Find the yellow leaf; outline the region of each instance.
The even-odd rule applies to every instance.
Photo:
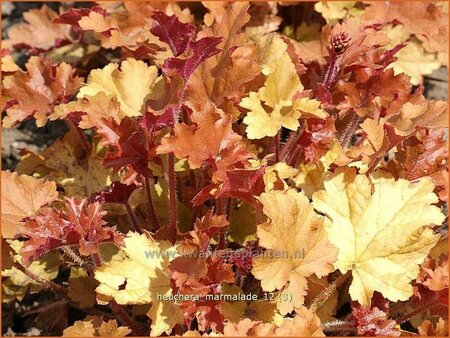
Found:
[[[116,320],[115,319],[111,319],[107,322],[103,321],[102,322],[97,330],[98,330],[98,336],[103,337],[123,337],[131,333],[131,330],[126,326],[118,326],[118,324]]]
[[[119,304],[123,305],[134,304],[145,304],[154,303],[147,314],[154,320],[151,334],[156,336],[168,331],[176,324],[181,321],[181,312],[176,304],[161,300],[162,296],[171,294],[170,278],[166,273],[168,264],[176,255],[176,250],[169,241],[157,241],[145,234],[140,234],[133,232],[129,232],[124,240],[125,245],[123,250],[127,256],[121,260],[116,260],[105,264],[96,269],[95,277],[100,283],[96,290],[100,296],[112,298]]]
[[[95,128],[99,127],[102,119],[113,119],[118,125],[125,116],[125,114],[120,110],[120,106],[115,97],[110,95],[106,95],[104,92],[100,92],[91,97],[87,96],[78,100],[56,106],[53,111],[49,116],[50,120],[62,119],[66,118],[72,112],[84,112],[79,123],[79,127],[83,129]]]
[[[415,104],[408,102],[401,107],[400,113],[393,116],[387,121],[394,126],[398,135],[406,136],[414,132],[417,127],[438,128],[447,128],[449,119],[448,110],[448,102],[444,101],[436,101],[425,101]]]
[[[256,240],[256,227],[257,229],[256,221],[255,210],[253,206],[247,203],[243,202],[237,209],[231,211],[230,219],[230,223],[228,227],[229,240],[232,242],[235,242],[243,246],[249,241]]]
[[[408,42],[407,45],[395,54],[397,60],[388,66],[388,68],[393,68],[395,76],[401,73],[404,73],[411,77],[411,83],[414,85],[420,85],[423,81],[423,75],[427,75],[440,68],[441,63],[437,58],[435,54],[427,53],[419,43],[415,42]]]
[[[182,318],[180,309],[178,305],[173,302],[169,301],[155,301],[147,314],[152,320],[150,336],[161,336],[164,332],[168,332],[178,323],[182,323]]]
[[[13,57],[10,55],[3,55],[5,56],[1,56],[1,72],[15,72],[19,70],[20,69],[15,62]]]
[[[76,321],[73,325],[66,328],[63,332],[63,337],[94,337],[96,332],[96,331],[91,321]]]
[[[287,45],[278,34],[273,33],[264,36],[260,39],[259,39],[257,44],[258,48],[258,54],[259,62],[261,66],[263,74],[267,76],[275,71],[278,63],[279,59],[283,57],[287,50]]]
[[[247,303],[246,301],[240,300],[235,301],[224,301],[220,303],[220,310],[226,319],[232,322],[237,323],[245,318],[250,318],[251,320],[269,323],[273,322],[273,318],[276,310],[276,303],[272,301],[260,300]],[[221,284],[221,294],[234,295],[245,293],[237,285]]]
[[[320,106],[321,102],[315,99],[304,98],[300,98],[294,102],[294,109],[297,110],[302,111],[300,112],[305,113],[301,115],[309,115],[310,117],[317,118],[322,118],[320,119],[326,118],[327,115],[325,111],[320,108]]]
[[[264,336],[265,337],[269,336],[273,336],[275,325],[267,323],[262,323],[257,321],[253,321],[249,318],[245,318],[237,323],[227,322],[224,327],[224,336],[235,337],[243,337],[247,336],[254,337]]]
[[[302,21],[300,25],[296,27],[295,34],[295,39],[298,41],[311,41],[318,40],[320,39],[320,35],[321,25],[317,22],[313,22],[309,24],[304,21]]]
[[[411,84],[416,85],[423,83],[423,75],[430,74],[441,66],[441,63],[438,59],[437,55],[432,53],[427,53],[420,43],[416,40],[409,41],[411,34],[405,27],[404,25],[388,25],[381,30],[389,38],[390,42],[388,45],[384,46],[384,49],[391,49],[400,44],[405,44],[406,46],[399,50],[394,56],[398,59],[387,67],[389,68],[393,68],[395,74],[404,73],[411,77]]]
[[[72,268],[69,279],[69,295],[70,299],[78,304],[80,308],[92,308],[96,303],[96,297],[95,290],[98,285],[97,281],[91,277],[89,277],[85,271],[81,268]]]
[[[8,171],[2,171],[1,176],[1,180],[2,194],[1,198],[2,214],[2,236],[5,238],[13,238],[19,234],[19,228],[22,223],[23,218],[34,215],[40,207],[56,200],[58,196],[55,182],[47,181],[26,175],[18,175],[17,173]]]
[[[275,136],[281,127],[296,130],[299,126],[298,119],[301,113],[294,105],[292,100],[295,94],[303,90],[303,86],[301,83],[294,64],[287,52],[287,46],[281,38],[277,35],[271,35],[259,41],[260,56],[259,56],[263,74],[267,75],[265,82],[263,87],[259,89],[258,93],[252,92],[246,97],[241,100],[240,106],[249,110],[246,117],[244,118],[244,122],[247,126],[246,130],[248,138],[253,139],[258,139],[268,136]],[[269,109],[268,113],[262,103]]]
[[[2,278],[3,276],[2,285],[3,297],[2,301],[14,300],[22,300],[27,292],[34,293],[41,291],[43,288],[42,283],[36,282],[14,266],[8,269],[3,265]],[[31,263],[27,268],[35,274],[48,281],[55,279],[58,275],[60,263],[60,256],[58,250],[53,250],[42,255]],[[18,253],[23,246],[23,242],[16,240],[8,240],[7,242],[15,254],[13,258],[14,262],[22,263],[22,257]],[[7,245],[5,242],[3,245]]]
[[[315,164],[315,163],[304,164],[302,163],[299,168],[299,172],[297,176],[293,179],[297,187],[301,188],[304,193],[310,198],[312,197],[313,193],[319,190],[323,190],[323,182],[326,176],[326,171],[322,163]]]
[[[63,187],[66,195],[70,197],[74,196],[82,198],[103,189],[119,178],[117,174],[103,166],[103,157],[100,153],[102,149],[96,149],[96,143],[94,142],[92,150],[88,157],[80,156],[82,150],[80,144],[79,137],[73,128],[61,139],[56,140],[51,146],[46,149],[39,155],[30,152],[23,157],[16,170],[17,172],[32,175],[44,176],[53,181],[59,186]]]
[[[306,278],[314,274],[319,277],[326,275],[332,270],[332,264],[336,258],[336,249],[329,243],[324,230],[323,218],[317,215],[305,194],[292,189],[281,191],[272,191],[261,195],[260,200],[263,205],[263,212],[270,220],[266,223],[259,225],[257,232],[260,246],[267,249],[265,255],[255,258],[252,272],[255,277],[261,281],[261,285],[264,291],[282,290],[285,294],[292,295],[292,302],[278,302],[278,309],[285,314],[302,305],[307,288],[307,282]]]
[[[404,43],[410,38],[411,34],[405,27],[404,25],[397,25],[395,26],[391,25],[387,25],[380,31],[382,32],[388,37],[390,41],[384,48],[389,49],[391,49],[400,44]]]
[[[127,326],[118,326],[117,320],[112,319],[107,322],[103,321],[102,317],[94,316],[88,316],[82,321],[77,321],[71,326],[67,328],[63,331],[63,337],[93,337],[97,336],[104,337],[123,337],[132,332]]]
[[[278,131],[281,127],[281,124],[277,121],[273,121],[270,116],[263,107],[257,93],[251,92],[248,97],[242,99],[240,106],[249,110],[243,121],[247,126],[246,132],[249,139],[258,139],[262,138],[266,136],[275,136]]]
[[[285,101],[291,101],[294,95],[298,92],[303,90],[303,86],[296,71],[295,66],[290,57],[286,51],[274,64],[275,69],[267,76],[263,87],[259,91],[260,98],[269,106],[273,108],[277,105]]]
[[[330,167],[342,153],[342,149],[339,142],[334,142],[330,149],[320,159],[318,163],[301,164],[298,169],[298,173],[293,179],[296,186],[302,189],[309,198],[311,198],[313,193],[319,190],[323,190],[323,182],[325,178]]]
[[[320,320],[316,314],[312,311],[303,307],[302,307],[296,311],[297,313],[294,318],[285,318],[281,326],[275,330],[275,336],[288,336],[305,337],[309,336],[314,337],[320,337],[325,336],[322,330]]]
[[[355,8],[356,1],[320,1],[315,4],[314,8],[317,12],[321,13],[323,17],[327,22],[333,24],[337,22],[338,20],[354,16],[357,16],[363,13],[363,10]]]
[[[143,115],[145,108],[145,104],[147,99],[152,92],[152,89],[157,80],[157,73],[158,71],[156,66],[148,66],[142,61],[129,58],[122,62],[119,71],[118,64],[111,63],[102,69],[92,70],[88,77],[87,84],[79,90],[78,98],[93,96],[101,92],[108,95],[112,95],[117,99],[124,114],[131,117]]]
[[[265,185],[265,191],[274,190],[276,183],[278,190],[285,189],[289,188],[288,187],[287,183],[283,180],[291,178],[296,175],[298,171],[290,166],[283,162],[279,162],[274,165],[267,167],[263,177]]]
[[[325,190],[317,192],[313,195],[313,204],[317,210],[327,215],[332,220],[326,223],[326,229],[329,239],[339,250],[338,259],[334,266],[343,273],[352,271],[353,279],[350,289],[351,298],[364,305],[369,305],[374,291],[382,292],[383,296],[394,302],[407,300],[414,292],[409,282],[417,277],[419,265],[439,239],[427,225],[441,224],[445,218],[438,207],[431,205],[439,200],[433,192],[434,186],[430,179],[423,179],[413,184],[403,179],[396,181],[391,178],[359,176],[352,168],[338,172],[324,182]]]
[[[46,163],[47,167],[52,168],[51,172],[46,176],[63,186],[67,196],[89,196],[91,193],[99,191],[110,185],[116,176],[112,171],[104,167],[100,156],[93,151],[85,161],[78,161],[74,160],[74,151],[70,144],[57,140],[46,152]]]
[[[247,126],[246,132],[249,139],[260,139],[267,136],[274,137],[282,126],[295,131],[299,126],[298,120],[301,114],[299,111],[294,109],[290,100],[277,103],[268,113],[262,105],[262,102],[258,93],[251,92],[248,97],[243,98],[240,104],[240,106],[249,110],[243,121]]]

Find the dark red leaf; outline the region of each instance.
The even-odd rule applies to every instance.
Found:
[[[300,147],[300,156],[303,161],[309,163],[318,161],[329,149],[335,139],[336,132],[334,122],[332,119],[307,119],[305,129],[301,135],[298,144]]]
[[[148,136],[146,132],[141,127],[138,122],[129,118],[124,118],[119,125],[114,121],[104,122],[98,132],[104,136],[103,143],[113,148],[104,156],[104,165],[109,168],[113,168],[113,170],[117,171],[126,166],[130,167],[138,173],[148,177],[151,176],[151,171],[148,167],[148,161],[156,158],[156,144],[154,139]]]
[[[223,197],[236,198],[252,204],[256,203],[255,196],[259,196],[264,190],[265,185],[264,182],[263,177],[265,170],[265,165],[259,169],[248,170],[244,169],[231,170],[227,172],[227,178],[223,184],[217,196],[218,197]]]
[[[188,47],[191,53],[191,56],[184,58],[179,58],[173,57],[165,60],[163,67],[164,74],[170,75],[177,75],[187,81],[199,65],[208,58],[220,52],[220,49],[216,48],[218,44],[223,40],[219,37],[206,37],[197,41],[189,42]]]
[[[396,328],[396,324],[395,320],[388,319],[386,313],[382,311],[375,307],[372,308],[360,306],[359,304],[354,306],[352,310],[352,314],[355,320],[357,329],[359,335],[366,336],[400,336],[401,332]]]
[[[153,20],[153,27],[149,30],[162,41],[168,44],[173,52],[174,56],[178,56],[184,52],[187,46],[194,34],[195,30],[195,26],[189,24],[181,23],[175,15],[169,16],[163,12],[159,11],[155,11],[152,16]]]
[[[112,183],[110,187],[98,193],[91,197],[93,201],[104,203],[117,203],[124,204],[128,202],[129,198],[135,189],[139,188],[136,184],[132,184],[128,185],[117,181]]]
[[[102,210],[102,206],[99,202],[88,203],[86,199],[79,201],[74,198],[66,198],[65,211],[61,211],[48,207],[41,208],[36,215],[26,220],[21,233],[29,239],[25,241],[20,252],[23,258],[25,264],[29,265],[31,261],[46,252],[62,246],[73,245],[79,245],[79,250],[81,255],[89,255],[98,252],[98,244],[107,241],[113,241],[121,245],[123,235],[117,232],[114,227],[106,227],[106,222],[103,218],[107,212]]]
[[[89,14],[93,11],[103,15],[105,17],[107,13],[106,10],[99,6],[94,6],[90,8],[72,8],[66,12],[62,13],[59,17],[54,20],[55,23],[60,23],[69,24],[75,27],[80,27],[78,23],[78,22],[82,17],[89,16]]]

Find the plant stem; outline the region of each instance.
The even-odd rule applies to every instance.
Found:
[[[293,146],[298,142],[302,134],[305,127],[304,123],[301,123],[300,127],[299,128],[296,132],[291,133],[291,134],[288,139],[281,151],[280,156],[281,161],[285,161],[292,150]]]
[[[96,267],[97,267],[101,266],[102,262],[102,260],[98,252],[94,252],[91,256],[93,260]]]
[[[227,220],[230,220],[231,214],[231,212],[233,208],[233,200],[232,198],[228,198],[226,205],[225,214],[226,212]]]
[[[348,272],[343,275],[340,276],[331,284],[316,297],[313,301],[310,307],[313,311],[315,311],[319,308],[333,295],[337,288],[345,282],[352,272],[349,270]]]
[[[176,182],[175,178],[174,157],[174,153],[172,152],[168,154],[168,170],[169,192],[169,215],[170,225],[172,236],[171,240],[174,244],[176,238],[177,230],[177,216],[176,193]]]
[[[71,248],[67,246],[62,246],[61,249],[65,255],[66,255],[76,264],[84,268],[89,271],[93,270],[92,264],[89,263],[82,260],[82,258]]]
[[[45,288],[54,290],[55,292],[63,294],[68,294],[68,291],[69,292],[67,288],[59,285],[51,281],[46,280],[41,277],[37,275],[26,267],[19,263],[20,262],[14,262],[13,266],[35,281],[43,285]]]
[[[280,131],[278,131],[274,138],[275,156],[275,161],[277,164],[280,160],[280,140],[281,136],[280,135]]]
[[[155,230],[160,228],[160,225],[158,221],[154,206],[150,185],[150,181],[148,177],[145,177],[145,183],[144,181],[148,205],[150,217],[150,220]]]
[[[341,148],[345,149],[350,141],[355,131],[358,126],[359,117],[356,113],[352,113],[354,114],[345,128],[341,137],[339,141]]]
[[[226,227],[222,229],[221,228],[219,235],[218,249],[225,249],[227,245],[226,240]],[[216,201],[216,214],[219,215],[223,215],[224,213],[223,206],[223,202],[222,198],[217,198]]]
[[[140,336],[144,336],[144,332],[140,329],[133,319],[129,317],[129,316],[125,311],[121,305],[117,304],[117,303],[114,299],[112,300],[111,300],[109,304],[111,308],[117,315],[120,321],[126,325],[132,330],[135,335]],[[96,266],[97,267],[101,266],[102,262],[100,255],[98,253],[94,253],[93,252],[92,257]]]
[[[216,214],[218,215],[222,215],[223,213],[223,209],[222,200],[221,198],[217,198],[216,201]]]
[[[357,331],[355,327],[355,323],[350,321],[344,321],[336,320],[334,321],[322,324],[322,327],[324,331],[336,333],[343,333],[341,332],[349,333],[353,333],[353,335],[356,335]],[[337,334],[332,334],[335,335]]]
[[[140,336],[146,336],[146,335],[136,323],[125,311],[121,305],[117,304],[115,300],[112,300],[110,303],[112,309],[117,315],[121,322],[127,326],[132,330],[135,335]]]
[[[397,321],[398,324],[401,324],[405,322],[411,318],[424,311],[436,305],[436,300],[434,296],[431,300],[420,306],[420,307],[405,315],[399,319]]]
[[[337,82],[340,71],[340,68],[338,62],[338,58],[335,56],[331,58],[331,59],[326,72],[323,83],[324,87],[328,90],[332,90],[331,89],[335,84]]]
[[[295,145],[291,150],[291,151],[286,159],[286,164],[287,164],[292,167],[295,167],[299,157],[301,155],[302,147],[299,145]]]
[[[125,201],[125,206],[130,219],[133,226],[134,230],[142,234],[143,232],[142,228],[139,225],[135,217],[131,207],[128,201],[126,203]]]

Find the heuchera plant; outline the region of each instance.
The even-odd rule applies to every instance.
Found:
[[[442,3],[420,2],[253,3],[178,3],[130,2],[61,9],[59,14],[45,5],[24,13],[24,21],[9,28],[1,50],[3,128],[13,128],[32,118],[39,128],[58,119],[66,122],[69,132],[39,153],[24,149],[15,171],[2,171],[3,298],[4,302],[21,301],[27,294],[48,290],[58,295],[59,316],[67,316],[57,328],[67,336],[184,335],[277,336],[370,335],[443,335],[447,334],[448,286],[447,217],[444,212],[448,197],[447,137],[448,103],[424,98],[423,76],[448,63],[448,6]],[[56,308],[47,306],[37,310],[36,324]],[[21,68],[13,57],[20,49],[28,58]],[[84,315],[77,321],[67,315],[67,306]]]

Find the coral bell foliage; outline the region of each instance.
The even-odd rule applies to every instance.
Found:
[[[88,4],[72,9],[67,3],[57,12],[45,5],[24,13],[23,21],[11,26],[2,45],[2,127],[13,128],[33,119],[38,127],[55,125],[57,119],[68,125],[67,133],[39,152],[24,149],[14,171],[2,171],[2,230],[4,253],[3,302],[18,302],[34,293],[55,294],[78,313],[77,318],[66,317],[55,331],[68,336],[182,335],[283,336],[445,334],[447,325],[448,263],[445,205],[448,200],[447,133],[448,103],[425,98],[424,76],[447,63],[448,5],[428,2],[230,3],[131,2]],[[26,63],[17,64],[17,51],[25,55]],[[35,317],[36,325],[42,325],[43,316]]]

